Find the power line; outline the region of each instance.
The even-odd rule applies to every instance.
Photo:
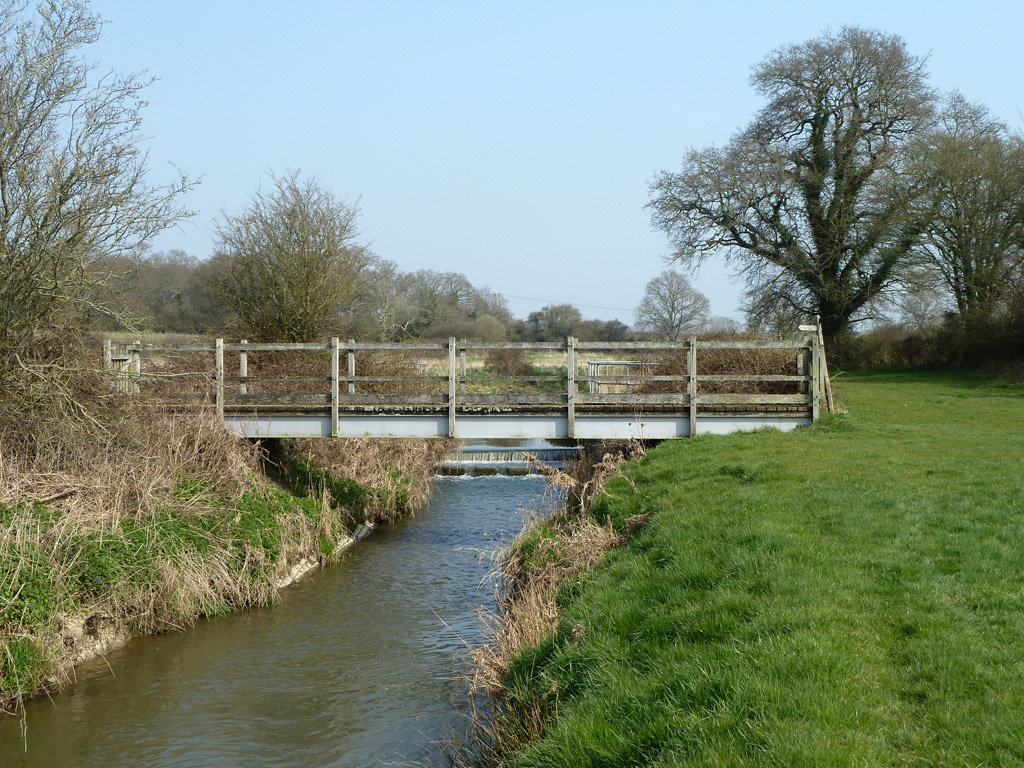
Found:
[[[533,297],[529,297],[504,293],[500,294],[509,298],[513,298],[534,301],[541,303],[552,304],[567,303],[577,307],[595,308],[616,311],[632,312],[633,308],[626,308],[587,304],[575,302],[560,302],[555,300]]]

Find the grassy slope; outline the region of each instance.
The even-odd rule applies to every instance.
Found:
[[[663,444],[630,472],[637,490],[621,478],[591,511],[599,518],[651,513],[651,524],[594,570],[560,591],[563,618],[558,636],[520,658],[510,673],[511,690],[559,703],[545,737],[511,763],[520,766],[714,765],[757,766],[1024,765],[1024,391],[970,375],[867,374],[845,377],[837,393],[851,414],[792,434],[768,432]],[[586,629],[582,642],[571,639],[577,623]]]

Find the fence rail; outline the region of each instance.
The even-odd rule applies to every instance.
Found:
[[[104,342],[104,366],[119,389],[180,409],[211,401],[220,414],[321,410],[330,412],[332,436],[340,435],[339,423],[349,412],[430,412],[446,414],[448,433],[454,436],[460,415],[552,411],[563,412],[571,438],[577,413],[664,412],[689,416],[689,434],[696,434],[699,416],[727,412],[804,413],[816,421],[826,393],[824,354],[817,327],[800,339],[753,341],[686,340],[673,342],[581,342],[571,337],[564,342],[466,342],[450,338],[447,343],[370,343],[334,338],[328,343],[252,343],[247,340],[179,345]]]

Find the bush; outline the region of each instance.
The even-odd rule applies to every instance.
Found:
[[[532,368],[529,362],[527,350],[511,348],[512,349],[497,349],[489,350],[485,360],[485,366],[493,372],[499,375],[512,377],[525,375],[531,372]]]

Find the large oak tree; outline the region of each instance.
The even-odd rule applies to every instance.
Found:
[[[738,266],[748,281],[748,294],[767,306],[774,304],[804,315],[820,315],[827,339],[841,335],[879,293],[894,281],[922,233],[925,221],[910,212],[919,192],[913,180],[902,173],[908,145],[932,119],[934,95],[927,84],[923,61],[909,54],[901,38],[850,26],[810,41],[777,50],[753,69],[751,85],[768,100],[750,123],[721,148],[690,150],[680,171],[660,173],[652,183],[650,209],[653,222],[669,236],[677,261],[692,265],[715,253]]]

